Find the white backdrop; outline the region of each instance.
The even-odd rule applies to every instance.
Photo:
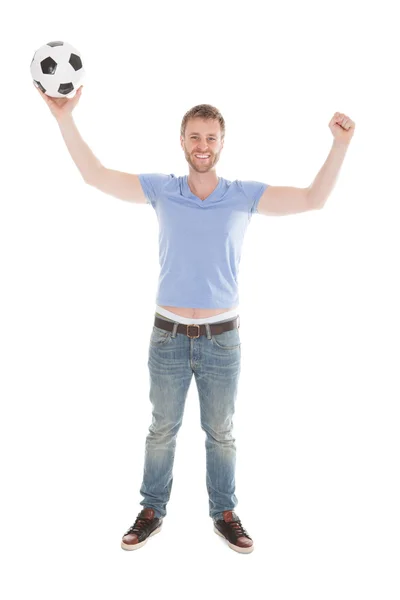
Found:
[[[256,587],[259,599],[399,599],[399,359],[398,222],[400,217],[398,184],[399,97],[396,91],[399,46],[393,4],[385,1],[367,8],[359,3],[283,2],[273,8],[263,2],[180,1],[139,3],[117,1],[104,5],[71,1],[61,9],[48,1],[10,8],[9,22],[1,25],[2,96],[1,293],[1,383],[0,448],[2,456],[1,545],[3,574],[0,586],[8,600],[39,594],[43,599],[139,597],[196,596],[242,598]],[[29,68],[34,51],[52,39],[68,41],[82,53],[88,77],[73,117],[83,138],[104,166],[133,173],[189,173],[179,142],[181,118],[194,105],[207,102],[218,107],[226,120],[226,141],[216,172],[227,179],[250,179],[280,186],[309,186],[326,159],[333,140],[328,124],[335,111],[346,113],[357,125],[335,188],[323,210],[281,217],[253,216],[245,240],[239,274],[242,368],[234,424],[237,449],[236,511],[254,541],[255,550],[248,558],[234,552],[212,530],[205,479],[205,434],[201,429],[197,389],[193,378],[177,443],[172,491],[162,532],[136,553],[122,552],[119,540],[139,512],[145,440],[151,420],[147,361],[158,279],[158,223],[153,207],[121,201],[86,185],[69,154],[53,116],[32,85]]]

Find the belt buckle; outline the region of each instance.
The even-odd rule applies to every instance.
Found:
[[[195,339],[199,338],[200,334],[200,325],[196,324],[190,324],[192,325],[187,325],[187,336],[192,339]],[[197,327],[198,329],[198,334],[194,336],[191,336],[189,333],[189,327]]]

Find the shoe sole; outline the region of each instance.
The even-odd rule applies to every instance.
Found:
[[[145,545],[150,537],[160,532],[162,528],[162,523],[158,528],[153,531],[146,539],[141,542],[137,544],[127,544],[122,541],[121,540],[121,545],[122,549],[130,551],[138,549]]]
[[[254,549],[254,545],[249,547],[240,547],[233,544],[214,526],[214,532],[216,533],[221,537],[228,543],[229,547],[237,552],[242,553],[251,553]]]

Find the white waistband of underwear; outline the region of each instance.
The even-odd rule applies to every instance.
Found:
[[[165,309],[158,305],[156,305],[156,312],[162,315],[179,323],[187,324],[191,324],[212,323],[225,321],[230,320],[238,316],[238,307],[230,311],[222,313],[221,314],[209,317],[197,318],[186,318],[175,314]]]

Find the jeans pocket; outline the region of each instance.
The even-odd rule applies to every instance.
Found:
[[[229,350],[240,348],[241,344],[240,337],[238,328],[234,328],[234,329],[226,331],[216,335],[212,334],[212,340],[214,344],[220,348],[223,348]]]
[[[153,326],[153,329],[151,334],[150,343],[153,346],[159,346],[165,344],[171,337],[171,331],[167,331],[163,329]]]

